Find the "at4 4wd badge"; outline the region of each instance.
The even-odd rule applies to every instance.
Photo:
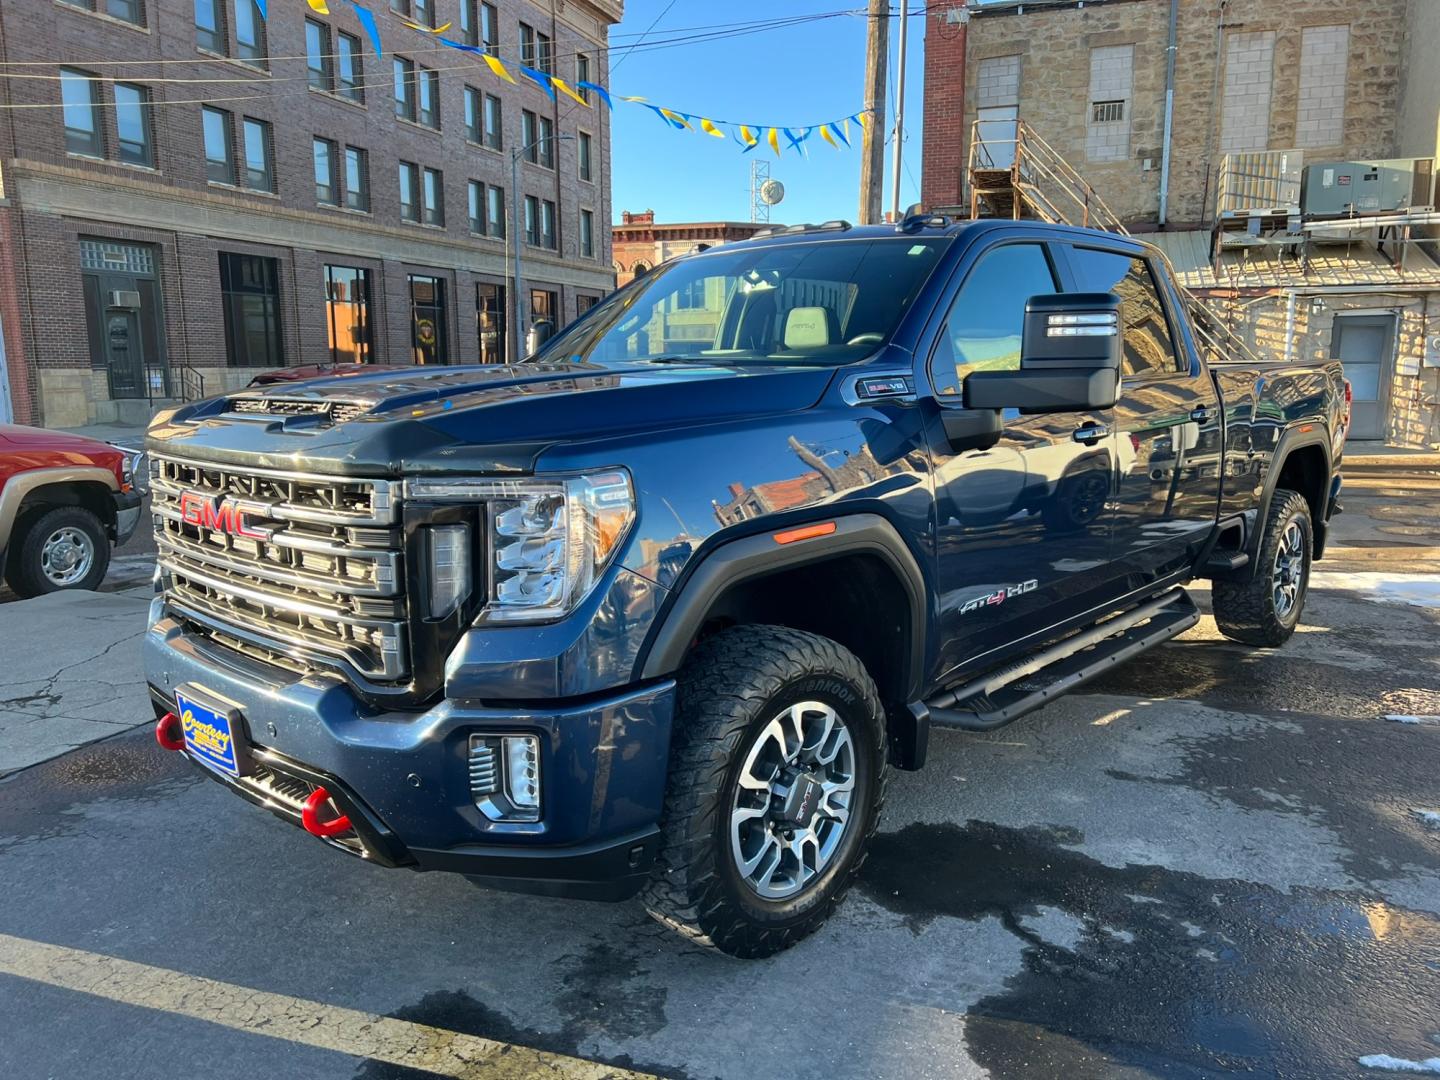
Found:
[[[960,610],[962,614],[970,613],[983,608],[1003,604],[1007,599],[1033,591],[1039,585],[1036,578],[1020,583],[999,588],[994,591],[973,598],[964,603]]]

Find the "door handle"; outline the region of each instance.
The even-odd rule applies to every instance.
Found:
[[[1091,424],[1076,429],[1072,434],[1072,439],[1077,442],[1093,446],[1108,435],[1108,428],[1102,424]]]
[[[1207,423],[1213,419],[1214,415],[1214,410],[1208,406],[1201,406],[1192,410],[1189,415],[1190,420],[1197,423]]]

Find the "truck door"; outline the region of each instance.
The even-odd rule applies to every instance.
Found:
[[[1102,603],[1112,574],[1107,505],[1114,472],[1111,410],[1030,416],[1006,409],[1000,440],[988,449],[957,447],[943,429],[944,410],[963,410],[963,379],[972,371],[1018,369],[1024,310],[1029,297],[1060,292],[1049,245],[1038,241],[1002,242],[983,251],[961,278],[929,353],[929,378],[938,411],[927,427],[933,455],[937,522],[937,580],[940,590],[939,679],[961,664]]]
[[[1120,393],[1115,412],[1118,476],[1112,525],[1115,556],[1127,574],[1129,588],[1139,588],[1192,565],[1215,525],[1219,499],[1223,425],[1218,393],[1207,369],[1184,348],[1177,348],[1172,293],[1159,287],[1163,271],[1137,252],[1077,244],[1064,246],[1064,254],[1076,291],[1114,292],[1122,298],[1121,315],[1124,340]]]

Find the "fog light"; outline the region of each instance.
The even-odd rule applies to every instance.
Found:
[[[506,793],[517,810],[539,812],[539,745],[537,736],[503,736],[506,766]]]
[[[429,542],[429,616],[434,619],[445,618],[454,612],[470,593],[470,558],[469,528],[463,524],[432,526],[427,529]]]

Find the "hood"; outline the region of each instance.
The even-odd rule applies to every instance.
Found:
[[[57,430],[15,425],[0,424],[0,444],[25,450],[59,452],[89,456],[97,454],[123,454],[123,451],[101,440]]]
[[[293,470],[362,475],[392,475],[416,471],[495,473],[530,471],[537,456],[556,442],[574,443],[621,434],[801,410],[816,404],[833,375],[833,368],[796,367],[745,368],[643,362],[621,367],[563,363],[424,368],[378,368],[369,374],[328,377],[280,386],[256,387],[159,414],[150,429],[146,447],[159,453]]]

